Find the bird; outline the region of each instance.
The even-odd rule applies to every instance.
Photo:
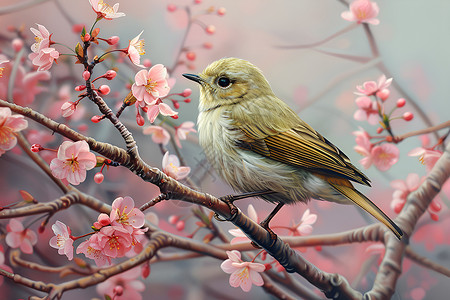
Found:
[[[276,205],[275,209],[259,224],[274,235],[268,223],[283,206],[301,202],[306,203],[313,199],[329,201],[342,204],[354,204],[363,209],[389,228],[400,241],[404,233],[390,218],[369,199],[355,188],[352,182],[370,186],[370,179],[358,169],[343,152],[304,121],[282,100],[277,97],[260,69],[246,60],[231,57],[220,59],[211,63],[199,74],[181,74],[186,78],[198,83],[200,88],[199,111],[197,122],[200,145],[203,149],[207,159],[218,174],[236,191],[249,195],[254,195]]]

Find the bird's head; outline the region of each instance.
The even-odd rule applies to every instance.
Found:
[[[272,92],[269,84],[260,70],[248,61],[236,58],[224,58],[212,63],[204,69],[202,73],[198,74],[183,74],[183,76],[200,84],[200,110],[207,110],[226,105],[232,105],[247,100],[252,99],[262,93],[271,94]]]

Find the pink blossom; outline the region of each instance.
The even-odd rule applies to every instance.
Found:
[[[46,88],[38,84],[40,80],[46,80],[50,79],[50,73],[47,71],[42,71],[26,73],[24,66],[18,65],[17,71],[13,89],[12,93],[14,102],[15,103],[22,106],[26,106],[30,104],[34,101],[36,95],[46,90]],[[3,79],[0,75],[0,99],[7,99],[9,91],[9,76],[13,68],[14,62],[9,62],[4,66]],[[0,60],[2,60],[2,55],[0,55]]]
[[[6,244],[12,248],[20,248],[21,251],[28,254],[33,254],[33,247],[38,241],[36,233],[29,228],[25,229],[20,221],[16,219],[10,219],[10,220],[7,226],[7,234],[5,238]]]
[[[167,130],[160,126],[150,126],[143,129],[143,134],[152,136],[152,141],[157,144],[161,144],[166,145],[169,143],[170,139],[170,135],[167,131]]]
[[[257,286],[261,286],[265,283],[259,273],[264,272],[265,268],[263,264],[251,262],[245,262],[241,260],[241,253],[235,249],[231,251],[226,251],[228,259],[223,262],[220,267],[226,273],[230,274],[229,284],[233,287],[240,287],[243,291],[247,292],[251,290],[253,284]]]
[[[12,149],[17,143],[16,133],[28,127],[28,123],[22,115],[12,115],[10,108],[6,107],[0,107],[0,149],[3,153],[8,150]]]
[[[36,24],[38,27],[38,29],[33,28],[29,28],[35,36],[35,42],[31,47],[32,52],[37,53],[39,53],[40,49],[46,48],[50,47],[50,36],[51,36],[49,32],[44,25]]]
[[[378,82],[372,81],[368,81],[364,82],[362,86],[358,86],[355,88],[359,91],[354,93],[361,96],[372,96],[376,94],[376,93],[380,91],[385,90],[390,86],[392,82],[392,78],[387,79],[385,75],[384,74],[379,77]]]
[[[180,141],[181,140],[186,140],[187,136],[189,133],[190,132],[197,132],[193,127],[195,126],[194,122],[189,121],[185,121],[187,122],[184,122],[180,125],[175,127],[175,135],[174,139],[176,144],[179,148],[182,148]]]
[[[95,235],[98,237],[98,245],[100,246],[103,253],[111,258],[122,257],[131,249],[133,239],[129,231],[122,226],[106,226],[101,229],[99,233]]]
[[[250,240],[241,229],[237,228],[236,229],[232,229],[228,230],[229,233],[235,237],[230,241],[231,245],[238,243],[247,242],[251,241]],[[255,209],[254,209],[253,205],[249,204],[247,212],[249,218],[253,220],[254,222],[258,223],[258,216]]]
[[[77,102],[67,101],[68,102],[64,102],[61,107],[61,115],[64,117],[68,117],[72,115],[76,110],[78,102],[77,104]]]
[[[54,61],[59,58],[59,52],[54,48],[41,48],[39,52],[37,53],[30,53],[29,58],[32,62],[32,64],[38,67],[38,71],[45,71],[50,69]]]
[[[145,216],[143,212],[137,208],[135,208],[134,201],[131,197],[125,196],[127,197],[118,197],[113,201],[110,216],[110,220],[113,225],[121,224],[126,229],[130,232],[135,228],[139,228],[143,226],[145,222]]]
[[[100,229],[105,226],[110,225],[111,223],[110,217],[106,214],[105,213],[101,213],[98,217],[97,221],[93,223],[94,228],[99,229]]]
[[[414,191],[420,186],[421,180],[418,174],[414,173],[410,173],[407,177],[405,181],[401,180],[393,180],[391,183],[391,187],[395,189],[393,193],[393,198],[391,203],[391,207],[396,213],[400,212],[406,202],[407,197],[410,193]]]
[[[380,21],[376,18],[379,12],[379,8],[377,3],[366,0],[356,0],[351,3],[349,7],[350,10],[342,13],[341,17],[345,20],[352,22],[356,21],[358,24],[363,23],[368,23],[374,25],[378,25]]]
[[[91,238],[81,243],[77,248],[76,252],[77,254],[81,253],[85,254],[86,257],[94,260],[98,268],[99,267],[112,264],[111,263],[111,258],[106,255],[102,252],[101,248],[98,242],[98,238],[99,234],[94,234],[94,235],[90,237]]]
[[[140,62],[140,56],[145,54],[145,47],[144,49],[145,42],[143,39],[139,39],[143,31],[141,31],[141,33],[137,36],[131,40],[129,41],[129,45],[125,51],[127,55],[133,64],[142,68],[144,68],[144,67]]]
[[[144,70],[139,71],[135,76],[135,82],[132,86],[132,91],[133,95],[137,100],[139,106],[143,107],[147,105],[152,105],[156,104],[156,100],[167,95],[170,90],[167,79],[167,71],[165,67],[161,64],[157,64],[148,71]]]
[[[49,243],[51,247],[58,249],[58,254],[67,256],[69,260],[73,260],[73,251],[74,249],[73,244],[73,240],[70,234],[70,228],[63,223],[58,220],[52,225],[52,229],[55,235],[50,239]]]
[[[304,213],[300,221],[295,227],[294,236],[301,236],[308,235],[312,232],[313,228],[312,225],[316,222],[317,218],[317,214],[311,214],[309,209],[307,209]]]
[[[358,109],[354,114],[354,119],[360,121],[368,121],[369,124],[373,125],[377,124],[379,119],[377,102],[371,100],[369,97],[363,96],[364,97],[359,97],[356,99],[356,103],[358,107]]]
[[[371,166],[372,162],[371,151],[373,146],[371,142],[370,141],[370,137],[368,133],[362,129],[359,130],[352,133],[356,136],[356,140],[357,146],[354,147],[354,150],[358,153],[365,157],[359,161],[364,167],[366,169],[367,169]]]
[[[427,172],[431,171],[431,170],[442,155],[441,151],[428,148],[424,147],[417,147],[419,148],[415,148],[408,152],[408,156],[419,156],[419,161],[423,164],[425,165]]]
[[[97,285],[97,293],[103,297],[105,294],[109,295],[111,299],[118,300],[126,300],[130,299],[137,300],[141,300],[143,296],[139,293],[145,291],[145,286],[143,282],[136,279],[140,276],[141,272],[135,268],[116,275],[109,278],[105,281]]]
[[[186,178],[190,172],[190,167],[182,166],[180,166],[179,158],[175,155],[169,155],[169,152],[167,151],[164,156],[162,162],[162,164],[163,172],[176,180],[180,180]]]
[[[0,58],[0,66],[5,63],[8,63],[9,61],[10,60],[5,60]],[[0,67],[0,78],[4,77],[3,76],[3,70],[6,68],[4,67]]]
[[[373,164],[381,171],[386,171],[393,165],[398,161],[399,155],[399,149],[395,145],[386,143],[381,145],[373,147],[371,151],[371,155]]]
[[[118,12],[119,7],[119,3],[114,4],[112,7],[106,3],[105,4],[103,0],[89,0],[93,10],[97,13],[97,19],[101,19],[103,18],[107,20],[109,20],[120,17],[125,16],[125,14],[121,12]]]
[[[68,182],[74,185],[77,185],[86,179],[86,170],[89,170],[95,167],[96,163],[96,156],[89,151],[89,146],[86,141],[79,141],[75,142],[65,141],[60,146],[58,150],[57,157],[50,162],[50,167],[54,176],[59,179],[67,179]]]
[[[163,116],[169,116],[174,117],[178,115],[178,112],[172,110],[168,104],[163,103],[161,99],[157,99],[155,104],[147,106],[147,116],[150,122],[153,123],[156,119],[160,112]]]

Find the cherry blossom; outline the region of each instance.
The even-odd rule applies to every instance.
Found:
[[[309,235],[312,231],[313,229],[311,225],[315,223],[317,219],[317,215],[315,214],[311,214],[309,209],[307,209],[304,213],[300,221],[295,227],[294,236],[300,236]]]
[[[132,92],[133,96],[137,99],[137,103],[142,107],[148,105],[152,105],[156,104],[156,100],[167,95],[170,90],[167,79],[167,71],[165,67],[161,64],[157,64],[148,71],[144,70],[139,71],[135,76],[135,82],[132,86]]]
[[[58,220],[52,225],[52,229],[55,235],[50,239],[49,243],[51,247],[58,249],[58,254],[67,256],[69,260],[73,260],[73,253],[74,249],[73,244],[73,240],[70,234],[70,228],[66,225]]]
[[[111,7],[110,5],[106,3],[102,0],[89,0],[93,10],[97,13],[97,19],[101,19],[103,18],[107,20],[112,20],[112,19],[120,17],[125,16],[125,14],[121,12],[118,12],[119,7],[119,3],[113,4],[115,5]]]
[[[364,82],[362,86],[358,86],[355,88],[359,91],[354,93],[357,95],[366,96],[371,96],[376,95],[376,93],[380,91],[385,90],[391,85],[393,79],[391,78],[387,79],[385,75],[384,74],[379,77],[378,82],[372,81],[368,81]]]
[[[241,260],[241,253],[235,249],[231,251],[226,251],[228,259],[223,262],[220,267],[226,273],[230,274],[229,284],[233,287],[241,287],[242,291],[249,292],[251,289],[253,284],[257,286],[261,286],[265,283],[259,273],[264,272],[265,268],[263,264],[251,262],[245,262]]]
[[[37,53],[39,53],[40,49],[47,48],[49,48],[51,44],[50,40],[51,35],[44,25],[36,24],[38,28],[39,29],[31,28],[30,29],[35,36],[35,38],[34,36],[35,42],[31,47],[32,52]]]
[[[57,157],[50,162],[50,167],[54,176],[59,179],[67,179],[68,182],[74,185],[77,185],[86,179],[86,170],[89,170],[95,167],[96,163],[96,156],[89,151],[89,146],[86,141],[79,141],[75,142],[65,141],[60,146],[58,150]]]
[[[367,170],[372,164],[371,151],[373,146],[371,142],[370,141],[370,137],[368,133],[362,129],[358,130],[360,131],[355,131],[352,133],[356,136],[356,140],[355,138],[357,144],[354,148],[355,151],[363,156],[365,157],[359,161],[363,166]]]
[[[143,32],[142,30],[141,33],[137,36],[131,40],[129,42],[127,49],[125,49],[125,52],[133,64],[142,68],[146,67],[144,65],[140,64],[140,56],[145,54],[145,47],[144,49],[145,42],[143,39],[139,39]]]
[[[114,225],[121,224],[126,229],[130,232],[132,232],[134,228],[139,228],[143,226],[145,222],[145,217],[144,213],[137,208],[135,208],[134,201],[131,197],[125,196],[127,197],[118,197],[113,201],[110,216],[110,222]]]
[[[182,166],[180,166],[180,162],[177,156],[175,155],[170,155],[168,151],[167,151],[164,156],[162,162],[162,164],[163,172],[176,180],[180,180],[186,178],[190,172],[190,167]]]
[[[0,107],[0,155],[13,148],[17,143],[16,133],[28,127],[28,123],[22,115],[12,115],[10,108],[4,107]]]
[[[399,149],[395,145],[386,143],[381,145],[373,147],[371,151],[372,163],[381,171],[387,171],[393,165],[398,161],[399,155]]]
[[[157,99],[155,104],[147,106],[147,116],[150,122],[152,123],[156,120],[157,116],[161,113],[163,116],[167,116],[176,117],[178,114],[178,112],[172,110],[168,104],[163,103],[161,99]]]
[[[143,134],[152,136],[152,141],[157,144],[167,145],[169,143],[170,139],[170,135],[167,131],[167,130],[160,126],[150,126],[143,129]]]
[[[50,69],[54,61],[59,58],[59,52],[54,48],[41,48],[39,52],[37,53],[30,53],[29,57],[32,62],[32,64],[38,67],[38,71],[45,71]]]
[[[110,217],[106,214],[105,213],[101,213],[98,217],[97,221],[93,223],[94,228],[99,229],[100,229],[105,226],[110,225],[111,223]]]
[[[103,253],[101,249],[102,249],[98,243],[98,234],[96,234],[92,236],[87,240],[81,243],[77,248],[76,252],[77,254],[82,253],[88,258],[93,259],[98,267],[100,267],[111,264],[111,258]]]
[[[100,246],[103,253],[111,258],[122,257],[131,249],[133,239],[129,231],[122,226],[106,226],[101,229],[100,233],[96,234],[98,239],[97,244]]]
[[[179,148],[182,148],[180,141],[181,140],[186,140],[187,136],[190,132],[197,132],[193,127],[195,126],[194,122],[189,121],[185,121],[187,122],[184,122],[178,126],[175,127],[175,135],[174,139],[176,144]]]
[[[370,124],[373,125],[377,124],[379,119],[377,102],[373,101],[368,97],[364,96],[365,97],[358,97],[355,101],[359,109],[355,111],[354,116],[353,116],[355,120],[362,121],[366,121]]]
[[[351,3],[349,7],[350,10],[342,13],[341,17],[345,20],[352,22],[356,21],[358,24],[363,23],[368,23],[374,25],[378,25],[380,21],[376,18],[379,12],[379,8],[377,3],[366,0],[356,0]]]
[[[415,148],[408,152],[408,156],[419,156],[419,161],[420,159],[421,163],[425,165],[427,172],[431,171],[431,170],[436,163],[438,159],[442,156],[442,152],[441,151],[428,148],[424,147],[417,147],[419,148]]]
[[[0,78],[4,77],[3,76],[3,71],[5,68],[6,67],[1,67],[2,64],[10,62],[8,61],[10,60],[2,59],[0,56]]]
[[[33,254],[33,247],[38,241],[36,233],[32,230],[28,228],[26,230],[23,226],[21,222],[16,219],[10,219],[10,220],[7,226],[7,234],[5,240],[7,245],[13,248],[20,248],[21,251],[28,254]]]
[[[145,286],[143,282],[137,279],[141,273],[136,269],[131,269],[129,270],[118,274],[109,278],[103,282],[97,285],[97,293],[103,297],[105,294],[109,295],[111,299],[118,300],[126,300],[130,299],[137,300],[141,300],[143,296],[139,293],[145,291]]]
[[[229,233],[235,237],[230,241],[231,245],[238,243],[247,242],[251,241],[250,240],[241,229],[237,228],[236,229],[232,229],[228,230]],[[258,223],[258,216],[255,209],[251,203],[248,207],[247,212],[249,218],[255,222]]]

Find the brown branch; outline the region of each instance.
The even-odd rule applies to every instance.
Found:
[[[426,268],[430,269],[434,271],[442,274],[448,277],[450,277],[450,269],[438,264],[427,258],[420,255],[411,248],[411,246],[407,246],[405,250],[405,255],[410,259],[420,265],[421,265]]]
[[[400,141],[413,136],[421,135],[430,133],[441,130],[442,129],[450,127],[450,121],[446,121],[438,125],[430,127],[415,131],[412,131],[402,135],[398,136],[396,136],[396,139],[400,140]]]

